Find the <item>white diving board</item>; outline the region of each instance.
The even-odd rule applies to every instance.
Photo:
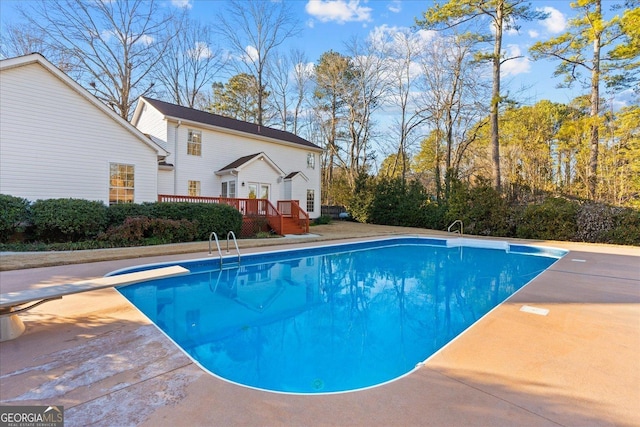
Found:
[[[24,331],[24,326],[16,313],[23,312],[40,304],[74,294],[142,282],[150,280],[174,277],[190,273],[189,269],[179,266],[171,266],[130,273],[86,280],[65,284],[53,285],[35,289],[30,289],[0,294],[0,342],[15,338]],[[28,303],[34,303],[27,307],[20,307]]]

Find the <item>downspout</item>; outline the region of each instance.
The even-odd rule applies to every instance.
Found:
[[[178,120],[176,127],[175,125],[174,138],[174,187],[173,194],[177,196],[178,176],[178,129],[181,125],[181,120]]]

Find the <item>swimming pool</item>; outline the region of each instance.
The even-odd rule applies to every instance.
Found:
[[[371,387],[396,379],[409,373],[467,328],[547,268],[567,252],[562,250],[471,239],[439,239],[404,237],[355,243],[246,255],[237,264],[237,257],[225,257],[222,269],[218,259],[202,259],[176,263],[192,271],[191,275],[148,282],[119,288],[120,292],[202,367],[215,375],[237,384],[277,392],[310,394],[345,392]],[[157,264],[113,272],[117,274],[161,266]]]

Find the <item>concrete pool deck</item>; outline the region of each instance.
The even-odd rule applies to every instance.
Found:
[[[70,296],[38,306],[22,316],[28,330],[21,337],[0,344],[0,405],[64,405],[66,426],[184,425],[247,426],[470,426],[607,426],[640,426],[640,247],[532,241],[528,243],[570,249],[570,253],[428,360],[421,369],[394,382],[367,390],[336,395],[298,396],[263,392],[231,384],[206,374],[115,290],[107,289]],[[207,242],[192,245],[50,254],[3,254],[0,259],[0,284],[1,293],[97,277],[119,268],[151,262],[207,257]],[[341,222],[311,228],[316,237],[239,241],[243,253],[281,248],[325,244],[336,239],[359,239],[389,235],[446,235],[428,230],[373,226]],[[546,316],[520,311],[523,305],[550,310]],[[9,270],[27,265],[29,269]]]

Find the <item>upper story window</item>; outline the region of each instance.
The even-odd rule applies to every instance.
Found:
[[[188,131],[187,152],[188,155],[201,156],[202,142],[202,136],[200,131],[190,130]]]
[[[310,168],[314,169],[315,167],[315,155],[312,153],[308,153],[307,156],[307,167]]]
[[[110,163],[110,170],[109,193],[109,205],[134,202],[134,165],[121,164],[117,163]]]
[[[188,183],[188,195],[191,196],[200,196],[201,194],[200,185],[200,181],[195,181],[189,180]]]

